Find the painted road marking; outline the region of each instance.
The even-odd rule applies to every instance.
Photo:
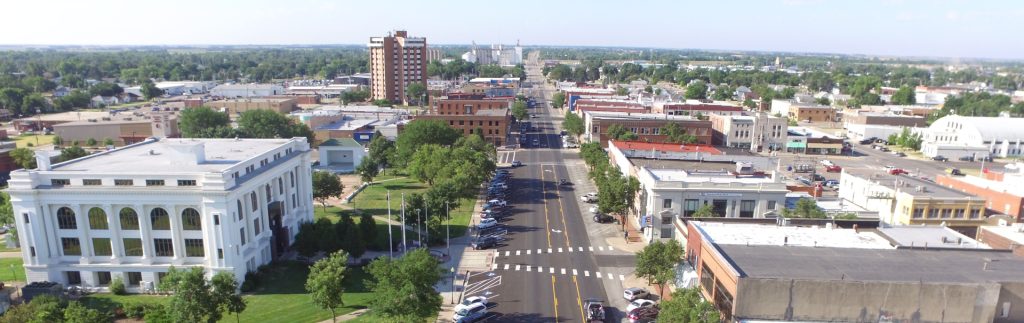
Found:
[[[602,279],[602,274],[600,272],[596,272],[596,277],[600,279],[601,277]]]
[[[594,250],[595,249],[591,246],[589,247],[588,247],[590,252],[593,252]]]
[[[621,275],[620,273],[619,277],[620,281],[624,281],[624,275]]]
[[[526,250],[526,254],[529,255],[530,255],[532,250]],[[517,253],[518,255],[518,252]]]
[[[608,251],[614,251],[613,247],[611,246],[606,247],[608,248]]]
[[[581,252],[583,251],[583,247],[578,247],[578,251]]]
[[[537,249],[537,254],[541,254],[543,253],[542,249]]]
[[[562,248],[558,248],[558,252],[560,253],[564,251],[563,250]]]
[[[611,280],[614,280],[614,275],[612,274],[607,274],[607,278]]]
[[[498,264],[496,263],[492,265],[492,270],[496,270],[498,268]]]
[[[510,266],[509,264],[505,264],[504,269],[504,270],[508,270]]]
[[[548,248],[547,251],[549,254],[552,253],[553,253],[553,249],[552,248]]]
[[[572,269],[572,275],[578,275],[577,269]]]
[[[565,268],[561,268],[561,274],[564,275],[566,274],[566,270]]]
[[[516,265],[515,267],[515,271],[519,271],[520,269],[520,265]]]
[[[550,270],[549,271],[550,274],[554,274],[555,270],[553,267],[549,267]]]
[[[526,271],[529,272],[531,271],[531,266],[529,265],[526,266]]]
[[[506,257],[510,255],[510,251],[506,251],[505,254]]]
[[[586,271],[584,271],[584,276],[587,277],[591,276],[590,275],[589,271],[584,270]]]
[[[521,252],[520,250],[516,250],[516,256],[519,256]]]

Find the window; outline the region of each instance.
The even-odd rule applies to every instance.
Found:
[[[81,276],[79,271],[67,271],[65,273],[69,285],[79,285],[82,283]]]
[[[223,250],[222,248],[218,248],[217,251],[217,255],[218,259],[223,259],[224,257]]]
[[[974,219],[978,218],[980,213],[980,209],[971,209],[969,213],[969,217],[972,219]]]
[[[88,186],[97,186],[102,185],[102,181],[99,179],[83,179],[83,185]]]
[[[260,218],[257,218],[253,220],[254,230],[254,236],[258,236],[260,234],[261,230],[261,223]]]
[[[173,244],[171,239],[153,239],[154,247],[156,256],[161,257],[169,257],[174,256]]]
[[[241,245],[245,245],[246,243],[246,235],[245,228],[240,228],[240,235]]]
[[[254,212],[258,210],[258,200],[257,196],[255,192],[252,192],[250,195],[251,202],[252,206],[252,209]]]
[[[142,277],[141,272],[126,272],[129,287],[130,286],[139,286],[141,281],[142,281]]]
[[[776,201],[767,201],[767,209],[770,210],[775,210],[776,208]]]
[[[916,208],[913,210],[912,217],[915,218],[922,218],[923,216],[924,211],[923,208]]]
[[[952,212],[952,210],[950,209],[942,209],[941,212],[941,217],[944,218],[949,218]]]
[[[284,189],[283,178],[280,178],[279,176],[278,180],[279,194],[284,194]]]
[[[146,186],[164,186],[165,184],[164,180],[155,180],[147,179],[146,181],[145,179]]]
[[[670,209],[672,206],[672,199],[664,199],[663,202],[663,208],[666,209]]]
[[[57,212],[58,221],[58,225],[60,229],[77,229],[77,223],[76,219],[75,214],[70,208],[66,207],[61,207]]]
[[[196,181],[194,180],[177,180],[177,185],[180,186],[196,186]]]
[[[112,256],[112,250],[110,240],[109,238],[93,238],[92,240],[94,252],[94,256]]]
[[[265,195],[266,199],[268,202],[273,200],[272,195],[272,191],[270,186],[269,184],[265,186]]]
[[[202,228],[200,216],[199,212],[192,208],[186,208],[182,213],[182,230],[201,230]]]
[[[114,180],[115,186],[133,186],[133,180],[131,179],[116,179]]]
[[[295,188],[295,176],[294,172],[289,172],[290,178],[290,183],[291,187]]]
[[[122,209],[119,213],[121,229],[124,230],[139,230],[139,220],[136,212],[132,209],[127,207]]]
[[[63,251],[63,255],[68,256],[81,256],[81,251],[80,242],[78,238],[61,238],[62,249]]]
[[[237,201],[238,215],[238,220],[242,220],[244,216],[243,211],[244,213],[242,202],[243,201],[239,200]]]
[[[752,200],[741,200],[740,207],[740,217],[751,218],[754,216],[754,212],[756,201]]]
[[[292,196],[292,208],[296,208],[297,206],[297,198],[296,194],[293,193]]]
[[[220,225],[219,214],[215,214],[213,216],[215,226],[216,225]]]
[[[51,179],[51,185],[56,187],[70,185],[70,180],[68,179]]]
[[[186,239],[184,240],[186,255],[188,257],[204,257],[205,254],[203,246],[203,239]]]
[[[30,255],[31,257],[35,257],[36,255],[35,249],[34,247],[30,247]]]
[[[168,213],[162,208],[156,208],[152,210],[150,215],[151,219],[151,230],[170,230],[170,225]]]
[[[93,207],[88,211],[88,215],[90,227],[90,229],[97,230],[108,230],[108,225],[105,212],[101,208]]]
[[[684,201],[684,205],[683,216],[688,217],[692,217],[695,212],[699,207],[699,200],[693,199],[687,199]]]
[[[954,211],[954,217],[957,218],[963,218],[965,213],[965,209],[957,209],[955,210]]]
[[[938,217],[938,209],[930,209],[929,208],[927,217],[930,218],[934,218]]]
[[[123,241],[124,255],[129,257],[134,256],[143,256],[143,247],[141,239],[137,238],[124,238]]]
[[[100,272],[96,272],[97,284],[100,286],[106,286],[110,284],[111,280],[111,276],[110,272],[106,271],[102,271]]]

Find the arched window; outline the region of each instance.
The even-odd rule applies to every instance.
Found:
[[[123,230],[139,230],[139,221],[137,213],[131,208],[126,207],[121,209],[119,213],[121,228]]]
[[[164,209],[160,208],[156,208],[152,210],[150,215],[151,219],[151,230],[170,230],[170,225],[168,213]]]
[[[244,212],[243,205],[241,199],[237,200],[238,220],[242,220],[244,217]]]
[[[62,207],[57,210],[58,224],[60,229],[77,229],[77,223],[74,211],[67,207]]]
[[[88,210],[88,215],[89,219],[90,229],[97,230],[108,230],[108,224],[105,213],[100,207],[94,207]]]
[[[200,215],[198,211],[192,208],[186,208],[182,213],[182,230],[201,230],[202,226],[201,224]]]
[[[257,195],[255,192],[251,192],[250,196],[251,200],[252,207],[252,211],[254,211],[258,210],[258,200]]]

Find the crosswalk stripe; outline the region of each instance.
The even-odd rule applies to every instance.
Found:
[[[519,256],[521,252],[520,250],[516,250],[516,256]]]
[[[526,250],[526,254],[529,255],[530,255],[532,250]],[[518,252],[517,253],[518,255]]]
[[[504,266],[504,270],[508,270],[510,266],[509,264],[505,264]]]
[[[604,247],[603,246],[599,246],[598,249],[599,251],[603,251],[604,249]]]
[[[624,281],[624,275],[621,275],[620,273],[619,277],[620,281]]]
[[[526,266],[526,271],[529,272],[531,271],[531,266],[529,265]]]
[[[558,248],[558,252],[560,253],[564,251],[563,250],[562,248]]]
[[[611,280],[615,279],[614,278],[614,275],[612,274],[607,274],[607,278]]]
[[[578,275],[577,269],[572,269],[572,275],[576,276],[577,275]]]
[[[595,249],[591,246],[589,247],[588,247],[590,252],[593,252],[594,250]]]
[[[496,270],[498,268],[498,264],[496,263],[492,265],[492,270]]]
[[[543,254],[542,249],[537,249],[537,254],[542,254],[542,252]]]
[[[549,254],[553,252],[552,250],[553,250],[552,248],[548,248],[547,251]]]
[[[596,272],[596,277],[600,279],[601,277],[602,279],[602,274],[600,272]]]
[[[566,274],[566,270],[565,268],[561,268],[561,274],[564,274],[562,275]]]
[[[583,251],[583,247],[578,247],[578,251],[581,252]]]
[[[606,247],[608,248],[608,251],[614,251],[613,247],[611,246]]]
[[[505,254],[506,257],[510,255],[510,251],[506,251]]]
[[[515,267],[515,271],[519,271],[520,269],[520,265],[516,265]]]
[[[550,270],[549,271],[550,274],[554,274],[555,270],[553,267],[549,267]]]
[[[591,276],[590,275],[589,271],[584,270],[586,271],[584,271],[584,276],[587,277]]]

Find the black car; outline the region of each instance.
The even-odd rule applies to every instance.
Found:
[[[471,243],[471,247],[476,250],[491,248],[496,246],[498,242],[498,238],[487,236],[489,237],[480,237],[475,240]]]
[[[560,179],[559,181],[559,185],[565,186],[570,185],[572,185],[572,183],[566,179]]]
[[[609,223],[613,221],[614,219],[611,215],[599,213],[595,213],[593,217],[594,222],[601,223]]]
[[[936,156],[931,158],[933,159],[931,160],[945,162],[949,159],[943,156]]]

